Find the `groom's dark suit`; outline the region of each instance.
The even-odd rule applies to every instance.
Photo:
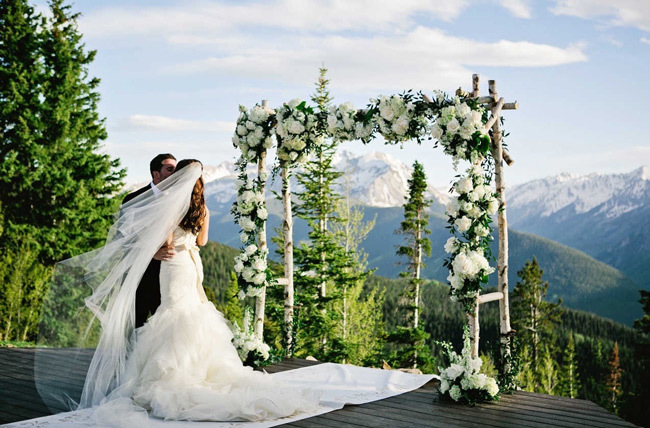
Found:
[[[149,315],[155,313],[161,302],[160,287],[160,281],[159,277],[161,262],[158,260],[152,259],[145,272],[139,284],[136,292],[135,307],[135,328],[141,327],[146,321]],[[124,204],[141,194],[152,188],[150,184],[129,194],[124,199],[122,204]]]

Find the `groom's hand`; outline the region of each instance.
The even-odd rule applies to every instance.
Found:
[[[156,260],[163,261],[168,261],[172,259],[176,254],[176,252],[174,248],[175,247],[170,245],[166,245],[162,247],[155,253],[153,258]]]

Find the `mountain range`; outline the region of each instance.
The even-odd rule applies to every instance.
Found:
[[[509,283],[512,290],[517,279],[516,271],[535,255],[545,272],[544,279],[550,282],[548,299],[561,298],[566,306],[588,311],[628,324],[641,316],[638,289],[648,289],[645,280],[650,272],[650,206],[650,168],[642,167],[626,174],[594,174],[583,176],[564,174],[532,181],[507,188],[508,215],[510,243]],[[401,270],[394,249],[399,243],[400,237],[394,233],[403,217],[402,207],[412,168],[386,153],[375,152],[360,156],[341,150],[334,159],[334,166],[344,173],[338,190],[363,207],[367,219],[376,219],[376,225],[362,246],[368,254],[369,268],[377,268],[377,274],[396,278]],[[211,212],[210,240],[233,246],[239,246],[238,229],[229,213],[236,194],[235,184],[236,174],[234,162],[224,162],[218,166],[205,166],[206,200]],[[433,202],[430,210],[433,250],[423,274],[428,278],[446,281],[447,272],[443,265],[445,254],[442,247],[448,236],[443,209],[450,197],[429,185],[428,196]],[[269,236],[281,221],[281,203],[269,196]],[[294,228],[294,240],[298,242],[307,238],[307,225],[297,218]],[[279,179],[275,179],[270,186],[271,190],[280,191]],[[271,256],[279,260],[271,247]],[[294,182],[291,189],[299,190]]]

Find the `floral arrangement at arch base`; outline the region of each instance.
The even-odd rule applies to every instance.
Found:
[[[265,344],[253,331],[253,316],[252,309],[247,306],[244,315],[242,328],[235,322],[232,326],[233,337],[232,341],[242,361],[246,365],[254,367],[259,367],[265,361],[269,359],[269,353],[270,349],[269,345]]]
[[[450,362],[450,366],[446,368],[438,367],[441,381],[439,388],[440,393],[443,397],[452,399],[453,401],[473,405],[479,402],[498,400],[499,392],[499,388],[496,380],[479,372],[483,361],[478,357],[472,359],[471,352],[471,346],[468,327],[465,327],[464,336],[464,345],[460,356],[452,349],[451,344],[438,342],[437,343],[445,348]]]

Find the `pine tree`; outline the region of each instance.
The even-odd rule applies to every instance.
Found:
[[[616,414],[618,414],[620,402],[620,399],[623,391],[621,383],[622,371],[620,364],[618,343],[615,342],[610,354],[608,367],[609,367],[608,373],[606,378],[606,382],[608,397],[608,408]]]
[[[345,362],[352,364],[375,364],[383,347],[383,312],[384,294],[382,290],[372,289],[364,293],[365,279],[360,279],[343,290],[343,300],[339,309],[342,315],[342,322],[341,329],[344,340],[350,344],[349,351],[349,357]],[[375,226],[376,218],[364,222],[365,213],[363,208],[355,203],[350,194],[350,182],[349,177],[350,171],[346,169],[343,182],[343,194],[336,207],[335,215],[340,221],[331,223],[332,233],[337,236],[339,245],[350,255],[354,263],[353,271],[366,272],[368,254],[359,246]]]
[[[632,421],[642,426],[650,426],[650,407],[646,404],[650,402],[650,291],[643,290],[639,290],[641,297],[638,303],[641,303],[644,314],[641,319],[635,320],[634,327],[639,334],[638,338],[634,345],[634,357],[640,366],[639,371],[640,375],[636,389],[627,406],[626,416],[629,416]]]
[[[561,395],[571,398],[576,398],[580,387],[577,359],[573,334],[569,334],[567,345],[563,353],[562,365],[560,369],[560,382],[559,389]]]
[[[343,221],[334,214],[336,205],[340,199],[340,195],[334,188],[336,181],[342,174],[334,169],[332,163],[337,145],[331,141],[325,141],[314,149],[314,160],[306,164],[304,170],[297,174],[297,180],[303,189],[297,196],[300,202],[296,209],[297,215],[307,221],[309,228],[309,245],[303,244],[294,251],[297,274],[295,278],[297,311],[296,317],[297,343],[296,356],[312,355],[318,358],[333,361],[341,361],[346,359],[349,353],[349,345],[344,338],[340,326],[342,322],[342,314],[340,309],[346,289],[366,277],[367,273],[356,271],[353,258],[339,243],[337,237],[328,226],[333,222]],[[327,88],[326,69],[321,67],[312,101],[316,103],[320,126],[324,126],[326,114],[331,99]]]
[[[539,266],[535,256],[531,262],[527,261],[524,266],[517,274],[520,279],[516,284],[512,294],[512,328],[516,330],[522,346],[529,349],[533,371],[537,370],[539,352],[543,345],[550,346],[554,339],[554,329],[559,323],[562,312],[560,306],[561,300],[555,303],[546,302],[544,299],[547,295],[549,284],[541,279],[544,272]]]
[[[0,199],[4,217],[3,238],[0,242],[0,253],[22,260],[21,265],[33,265],[32,276],[7,268],[0,280],[6,290],[0,289],[0,300],[4,300],[9,284],[24,297],[30,296],[23,304],[25,313],[37,318],[41,302],[47,289],[41,285],[47,281],[51,267],[56,261],[94,248],[102,242],[120,198],[113,197],[121,187],[125,172],[118,169],[119,162],[97,152],[106,136],[103,119],[99,118],[97,110],[99,80],[88,76],[88,68],[94,57],[95,52],[86,52],[76,25],[77,16],[60,0],[53,0],[50,4],[52,18],[46,19],[37,14],[24,0],[2,0],[0,5],[0,134],[0,186],[3,190]],[[61,307],[77,307],[84,302],[70,291],[55,303]],[[32,326],[19,337],[34,337],[34,322]],[[27,242],[30,261],[22,253]],[[17,262],[11,266],[17,270]]]
[[[429,217],[425,211],[432,201],[426,199],[424,195],[427,187],[426,176],[422,164],[416,161],[413,166],[413,171],[411,177],[408,181],[408,193],[404,207],[404,219],[398,232],[405,236],[405,245],[399,246],[396,253],[407,258],[407,271],[399,274],[403,277],[409,278],[408,287],[405,291],[403,296],[407,311],[407,316],[405,330],[391,336],[399,342],[406,340],[405,346],[410,349],[404,351],[412,356],[411,367],[416,369],[418,360],[418,352],[416,348],[420,347],[422,338],[426,339],[427,335],[421,328],[419,324],[420,312],[420,289],[422,285],[421,271],[424,266],[423,257],[431,255],[431,243],[427,235],[431,233],[427,228]]]

